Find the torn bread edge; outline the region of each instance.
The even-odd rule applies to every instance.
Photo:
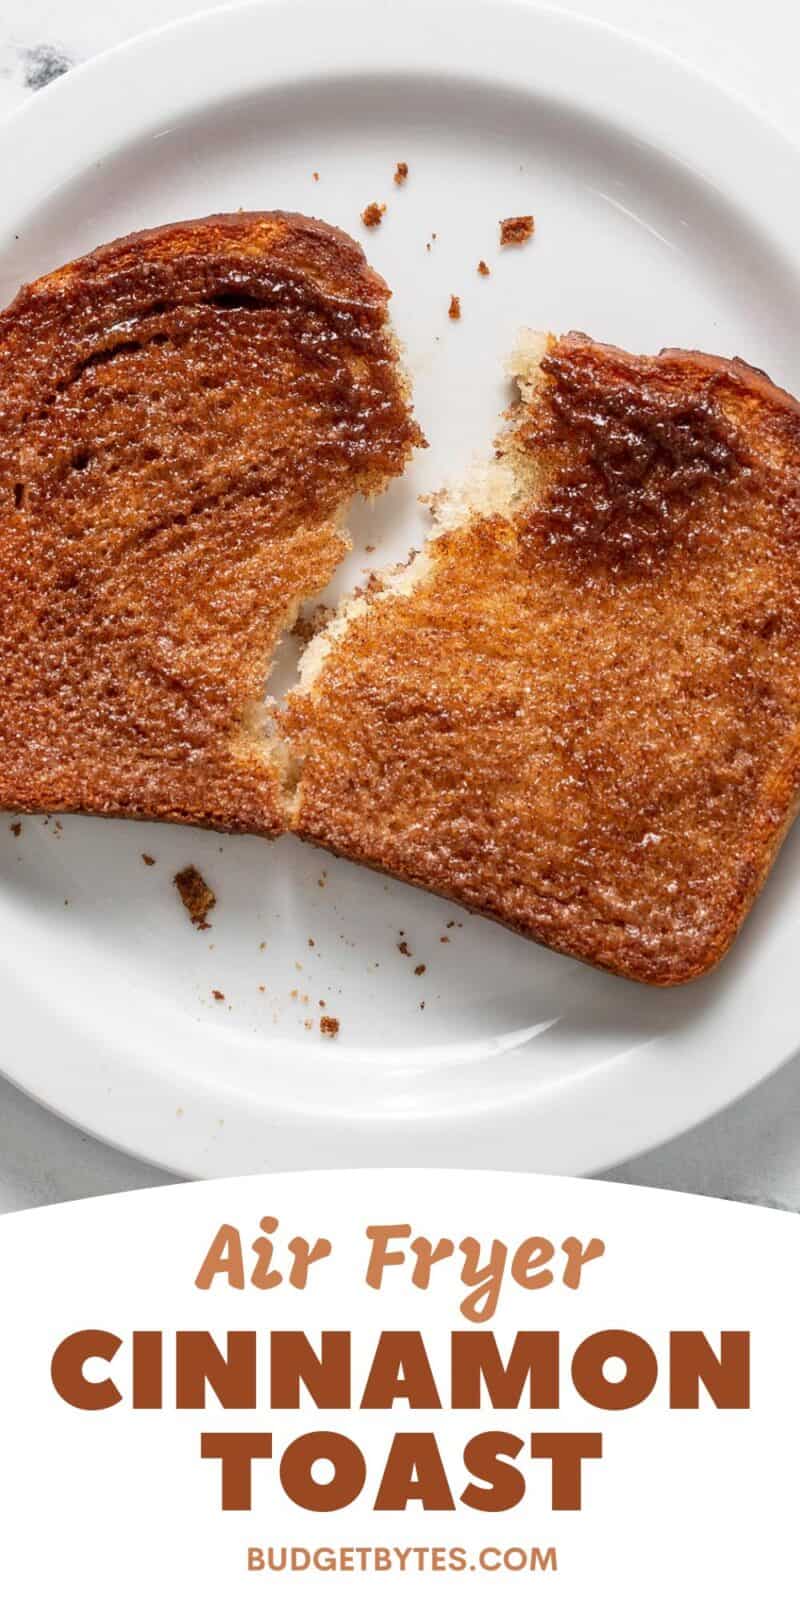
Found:
[[[275,668],[278,645],[293,629],[304,607],[320,597],[325,584],[294,596],[276,625],[270,650],[265,662],[262,698],[252,698],[242,711],[235,742],[243,754],[256,755],[278,783],[285,804],[284,825],[291,830],[293,811],[298,789],[301,764],[291,745],[281,732],[279,703],[269,694],[269,681]],[[380,497],[389,486],[392,478],[383,478],[350,496],[340,504],[319,531],[329,532],[338,538],[340,549],[339,559],[329,573],[327,582],[354,546],[346,525],[351,507],[359,496],[370,502]],[[406,347],[389,323],[386,330],[395,356],[398,383],[409,411],[413,417],[413,388],[406,362]],[[326,629],[321,630],[309,643],[298,664],[298,682],[291,694],[303,692],[302,666],[306,658]],[[409,445],[407,460],[420,442],[427,447],[424,435],[420,433],[417,443]],[[348,602],[344,601],[326,626],[331,627]]]
[[[477,461],[460,483],[447,487],[427,499],[434,519],[434,528],[421,551],[413,552],[407,561],[374,575],[374,587],[368,592],[357,592],[344,598],[331,619],[308,644],[299,661],[299,682],[288,698],[310,694],[331,650],[342,641],[350,626],[374,606],[415,592],[433,572],[436,559],[436,542],[444,533],[457,530],[476,518],[513,515],[519,499],[533,488],[530,456],[521,457],[513,449],[513,419],[518,410],[531,401],[540,382],[542,360],[554,341],[552,334],[523,330],[505,368],[518,385],[519,399],[509,412],[509,428],[501,432],[494,457]]]

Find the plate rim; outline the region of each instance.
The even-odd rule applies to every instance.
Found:
[[[766,234],[788,263],[800,255],[800,217],[776,199],[786,175],[800,175],[800,149],[759,109],[680,57],[623,29],[523,0],[472,0],[458,8],[459,28],[454,42],[450,6],[405,5],[402,37],[387,60],[388,9],[362,0],[326,5],[308,0],[251,0],[241,6],[212,8],[152,29],[88,60],[17,108],[0,127],[0,159],[14,156],[21,136],[27,140],[30,161],[7,161],[7,244],[24,200],[28,210],[86,167],[86,162],[145,135],[142,117],[182,118],[217,102],[319,75],[442,73],[510,83],[534,93],[545,69],[561,91],[618,127],[629,118],[647,143],[681,161]],[[225,1124],[236,1101],[249,1119],[258,1103],[236,1086],[185,1080],[119,1039],[99,1058],[100,1040],[86,1022],[57,1015],[39,990],[2,964],[0,986],[6,1001],[7,1041],[0,1072],[43,1106],[111,1146],[179,1175],[202,1178],[262,1168],[241,1164],[234,1152],[254,1146]],[[651,1071],[646,1061],[618,1058],[586,1076],[577,1105],[575,1081],[542,1087],[537,1098],[536,1170],[568,1173],[599,1171],[672,1139],[740,1098],[786,1063],[800,1045],[800,1031],[788,1041],[783,1028],[773,1037],[771,1065],[754,1070],[741,1056],[723,1095],[695,1087],[692,1106],[675,1105],[675,1078],[663,1070],[648,1082],[647,1115],[643,1115],[641,1077]],[[262,1105],[263,1143],[270,1146],[266,1170],[296,1170],[316,1166],[407,1165],[413,1136],[417,1166],[467,1165],[530,1170],[530,1131],[520,1126],[519,1107],[485,1111],[319,1115],[310,1107],[281,1113]],[[624,1085],[632,1091],[626,1117],[611,1130],[601,1115],[606,1095],[601,1081],[616,1071],[615,1106]],[[568,1157],[555,1136],[565,1099],[583,1125]],[[505,41],[515,31],[537,46],[535,85]],[[642,71],[625,73],[626,103],[621,106],[618,81],[597,69],[604,52],[606,62],[637,59]],[[679,129],[664,120],[669,98],[652,93],[656,78],[662,88],[681,86]],[[130,93],[130,76],[155,65],[145,108]],[[698,105],[713,133],[697,156]],[[254,47],[257,38],[275,47],[265,64]],[[175,1105],[177,1083],[187,1112],[176,1124]],[[543,1134],[554,1139],[552,1167],[542,1144]],[[168,64],[179,57],[180,93]],[[359,18],[358,31],[342,26],[347,17]],[[308,17],[318,21],[309,46]],[[53,1068],[54,1034],[58,1042],[58,1069]],[[647,1041],[630,1054],[646,1054]]]

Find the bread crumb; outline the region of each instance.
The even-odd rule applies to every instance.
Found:
[[[299,639],[302,643],[307,644],[332,620],[334,613],[334,608],[319,603],[310,613],[299,615],[291,629],[291,635]]]
[[[424,1010],[425,1008],[425,1002],[426,1001],[422,1000],[419,1005],[420,1010]]]
[[[262,941],[259,945],[259,950],[262,951],[266,948],[266,941]]]
[[[406,182],[409,172],[408,164],[404,161],[400,161],[396,165],[394,176],[394,181],[396,185],[401,186]]]
[[[501,246],[521,244],[530,239],[534,232],[535,224],[533,215],[522,215],[503,219],[500,223],[500,242]]]
[[[212,995],[216,1002],[220,1002],[225,1000],[225,993],[217,989],[212,989]]]
[[[449,936],[445,935],[440,936],[440,943],[449,943],[450,941]]]
[[[200,930],[206,930],[210,925],[207,920],[208,913],[216,906],[216,895],[210,888],[197,868],[193,865],[189,865],[174,875],[173,881],[193,924]]]
[[[335,1016],[324,1016],[319,1019],[319,1026],[321,1034],[331,1037],[335,1037],[340,1032],[340,1025],[339,1021]]]
[[[311,949],[315,947],[315,941],[312,937],[308,937],[308,945]]]
[[[312,1019],[308,1018],[304,1020],[304,1026],[305,1030],[309,1031],[313,1028],[313,1023]]]
[[[298,997],[298,990],[295,988],[290,991],[290,997],[295,1001]]]
[[[22,823],[18,821],[10,824],[10,830],[16,838],[20,837],[22,830]]]
[[[361,219],[364,225],[369,228],[374,228],[380,225],[387,208],[385,204],[380,204],[376,202],[372,202],[365,207],[361,214]]]
[[[424,963],[420,963],[415,967],[414,971],[416,976],[420,976],[424,974],[426,970],[426,966]]]
[[[149,867],[155,864],[155,858],[148,854],[143,852],[141,858],[144,864]]]
[[[484,259],[481,259],[478,263],[477,270],[478,274],[485,277],[490,275],[490,269]]]
[[[318,171],[312,171],[312,178],[315,182],[319,181],[320,175]]]
[[[460,320],[461,316],[461,306],[460,297],[451,293],[448,315],[451,320]]]
[[[403,939],[398,943],[397,947],[400,953],[405,957],[411,957],[411,952],[405,939]]]

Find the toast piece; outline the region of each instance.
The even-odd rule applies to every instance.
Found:
[[[300,769],[292,825],[304,838],[457,901],[563,953],[632,979],[669,986],[704,974],[724,955],[751,905],[796,811],[800,781],[800,406],[746,364],[676,349],[640,358],[571,334],[524,342],[513,364],[522,394],[482,482],[436,503],[437,531],[421,555],[386,580],[382,590],[355,600],[310,647],[284,723]]]
[[[352,238],[317,220],[277,212],[225,215],[158,228],[119,240],[24,288],[0,319],[0,806],[17,811],[81,811],[174,820],[271,835],[283,826],[282,750],[264,737],[264,688],[276,642],[305,597],[323,587],[348,547],[341,516],[353,494],[375,495],[401,470],[421,436],[410,414],[409,395],[386,312],[389,291]]]

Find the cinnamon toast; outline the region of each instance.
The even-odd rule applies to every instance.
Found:
[[[0,318],[0,808],[19,811],[80,811],[172,820],[272,835],[284,822],[282,751],[262,735],[264,687],[278,635],[292,621],[303,598],[323,587],[348,546],[341,516],[354,493],[374,495],[402,470],[419,435],[387,315],[389,291],[352,238],[318,220],[276,212],[216,216],[154,229],[119,240],[25,287]]]
[[[481,482],[436,501],[437,529],[422,554],[344,610],[309,648],[283,724],[299,770],[291,824],[307,840],[450,898],[564,954],[647,984],[673,985],[706,973],[724,955],[749,910],[798,807],[800,787],[800,406],[747,364],[676,349],[642,358],[571,334],[524,341],[514,365],[522,393]]]

